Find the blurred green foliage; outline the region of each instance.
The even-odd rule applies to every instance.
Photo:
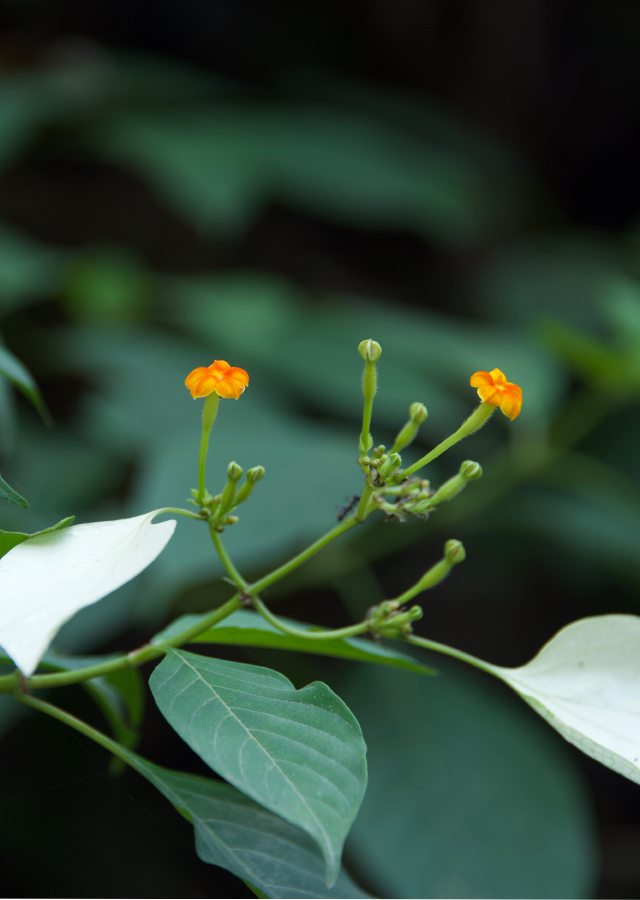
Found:
[[[212,443],[210,481],[220,489],[228,460],[268,470],[228,537],[229,551],[245,574],[283,560],[332,524],[338,508],[358,490],[357,437],[361,405],[359,341],[372,336],[384,346],[374,416],[375,438],[390,443],[414,401],[425,402],[430,414],[410,460],[457,426],[475,402],[468,375],[497,365],[524,390],[523,415],[512,425],[498,418],[459,450],[482,462],[486,476],[425,526],[372,525],[277,591],[337,589],[354,616],[381,598],[372,566],[405,546],[416,544],[413,566],[425,570],[445,537],[471,536],[504,606],[517,604],[524,588],[518,565],[528,553],[545,558],[547,584],[559,582],[579,599],[573,615],[638,609],[640,490],[636,448],[640,437],[640,294],[636,234],[613,239],[570,232],[553,219],[540,226],[552,204],[525,166],[444,113],[401,95],[300,72],[260,91],[160,59],[97,53],[73,61],[55,61],[0,77],[0,166],[8,179],[16,165],[114,166],[144,188],[150,229],[156,207],[215,249],[219,264],[176,266],[145,256],[123,222],[121,241],[92,238],[71,247],[9,221],[0,226],[0,311],[8,346],[0,348],[1,468],[32,509],[1,508],[3,531],[35,532],[70,514],[83,521],[137,514],[184,501],[195,481],[200,412],[183,386],[189,370],[222,357],[250,371],[251,386],[239,403],[223,402]],[[331,670],[327,678],[353,707],[371,744],[371,788],[352,838],[353,860],[372,890],[405,896],[586,896],[593,888],[595,864],[589,799],[568,749],[482,681],[474,686],[447,667],[439,684],[402,673]],[[467,316],[384,302],[389,290],[366,297],[246,265],[241,248],[274,205],[342,230],[404,234],[440,253],[448,289],[459,292],[458,269],[466,269]],[[148,630],[165,624],[169,613],[200,612],[227,591],[203,529],[183,521],[167,550],[144,576],[75,618],[60,636],[60,647],[87,653],[136,625]],[[25,360],[61,421],[50,429],[6,387],[10,381],[47,417],[32,375],[17,358]],[[433,480],[453,474],[458,458],[435,464]],[[400,682],[408,709],[402,723],[392,691]],[[102,705],[120,702],[106,685]]]

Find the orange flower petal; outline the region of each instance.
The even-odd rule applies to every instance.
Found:
[[[492,370],[489,374],[491,377],[494,384],[498,386],[506,385],[506,376],[502,372],[502,371],[496,368]]]
[[[185,386],[189,389],[200,380],[203,374],[207,372],[207,367],[198,367],[191,372],[187,377],[185,381]]]
[[[185,384],[194,398],[206,397],[215,391],[221,397],[237,399],[242,393],[249,382],[249,375],[244,369],[237,367],[232,367],[225,360],[216,360],[208,367],[197,367],[186,377]]]
[[[489,385],[493,385],[493,380],[489,372],[482,371],[478,371],[471,376],[470,381],[470,385],[477,388],[482,386]]]
[[[249,376],[247,372],[243,369],[238,367],[231,367],[226,374],[228,377],[232,377],[234,380],[239,381],[246,386],[249,384]]]
[[[512,420],[520,414],[522,404],[521,400],[516,397],[508,390],[503,390],[501,393],[500,401],[499,405],[502,412]]]
[[[203,375],[195,385],[191,389],[191,393],[192,397],[197,398],[205,397],[217,390],[217,386],[219,382],[218,376],[210,374],[207,369],[207,374]]]
[[[505,382],[504,389],[510,392],[522,405],[522,389],[517,385],[513,383]]]
[[[481,400],[485,403],[492,406],[496,406],[500,405],[501,399],[501,390],[493,385],[484,385],[478,388],[478,394]]]
[[[220,375],[221,376],[228,372],[231,367],[230,367],[229,363],[223,360],[215,360],[209,367],[210,370]]]
[[[219,380],[215,388],[217,394],[221,397],[229,399],[238,399],[241,394],[245,389],[245,385],[230,378],[225,377]]]

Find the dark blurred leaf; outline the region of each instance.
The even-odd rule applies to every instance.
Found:
[[[593,819],[587,793],[562,742],[477,672],[469,673],[443,659],[441,679],[419,679],[404,673],[361,669],[347,673],[337,686],[359,717],[369,746],[370,778],[368,792],[349,839],[349,849],[384,897],[508,898],[513,897],[568,898],[592,896],[596,865]]]
[[[4,315],[24,303],[31,302],[52,291],[57,286],[60,259],[64,256],[61,252],[43,244],[28,236],[1,225],[0,230],[0,313]]]
[[[475,288],[478,309],[499,323],[529,327],[541,317],[553,317],[580,328],[597,328],[601,320],[602,303],[610,289],[621,277],[620,260],[616,249],[607,241],[576,232],[536,236],[520,243],[510,244],[485,264],[479,275]]]
[[[200,105],[204,102],[239,93],[241,86],[229,79],[203,68],[199,68],[181,60],[129,51],[120,51],[115,58],[112,75],[119,100],[129,108],[138,106],[143,109],[190,105]]]
[[[347,304],[336,298],[322,303],[301,302],[288,282],[271,277],[239,272],[218,277],[171,280],[166,286],[172,305],[166,309],[169,317],[197,334],[251,356],[266,364],[287,390],[303,391],[315,404],[357,417],[361,415],[360,359],[355,349],[363,338],[381,339],[384,354],[379,365],[380,378],[373,419],[397,426],[405,420],[410,403],[424,401],[431,414],[426,428],[454,429],[476,402],[475,392],[469,388],[469,376],[475,371],[499,367],[525,391],[525,420],[549,417],[564,390],[563,377],[554,361],[518,330],[467,323],[435,314],[385,306],[351,299]],[[322,363],[322,375],[319,379],[315,359]]]
[[[25,74],[6,75],[0,79],[0,168],[6,168],[23,152],[42,126],[53,118],[59,111],[52,102],[54,96],[51,87],[42,73],[29,72]]]
[[[217,626],[200,634],[192,643],[200,643],[267,647],[325,655],[392,666],[423,674],[436,674],[434,670],[420,664],[413,658],[388,646],[360,638],[354,638],[332,641],[308,641],[281,633],[257,613],[247,610],[238,610]],[[160,644],[177,634],[194,625],[205,616],[190,615],[178,618],[154,637],[150,643]],[[284,622],[299,628],[318,629],[283,617]]]
[[[338,878],[343,844],[362,801],[367,782],[366,749],[358,723],[344,703],[323,683],[315,682],[298,691],[284,675],[270,669],[206,657],[171,648],[151,676],[149,686],[162,713],[175,730],[211,768],[262,805],[305,830],[319,845],[327,866],[327,885],[332,886]]]
[[[9,380],[17,389],[21,391],[38,411],[47,425],[51,422],[51,416],[45,405],[40,392],[31,374],[15,355],[0,343],[0,374]]]
[[[246,230],[267,202],[277,198],[330,219],[361,227],[409,229],[444,241],[475,238],[491,215],[491,197],[479,173],[461,156],[455,156],[391,128],[372,116],[319,106],[228,104],[158,116],[119,116],[92,137],[96,151],[144,174],[168,202],[200,227],[228,231]]]
[[[632,386],[629,381],[627,360],[612,347],[607,346],[602,342],[563,323],[554,321],[546,321],[540,327],[540,332],[544,342],[570,369],[579,374],[582,379],[600,389],[610,392],[626,394]]]
[[[621,572],[637,581],[640,577],[640,560],[638,552],[638,536],[640,532],[640,513],[632,495],[624,501],[598,488],[597,483],[591,485],[590,497],[576,488],[575,484],[566,485],[572,492],[528,489],[517,492],[517,502],[500,509],[501,527],[516,529],[523,533],[543,536],[574,558],[581,559]]]
[[[135,256],[118,248],[97,248],[75,256],[69,261],[62,284],[62,302],[75,319],[90,322],[101,322],[136,321],[144,316],[150,303],[152,290],[152,280],[150,274]]]
[[[619,344],[630,351],[635,362],[639,368],[638,355],[640,348],[640,285],[636,282],[621,275],[619,279],[612,280],[602,300],[602,310],[605,318],[613,329]]]
[[[324,862],[316,845],[304,832],[265,809],[228,784],[160,767],[125,749],[132,766],[153,784],[194,827],[197,854],[205,862],[222,867],[255,886],[269,898],[364,898],[368,896],[357,887],[342,869],[335,884],[330,890],[326,887]]]
[[[17,426],[15,400],[13,390],[9,383],[4,379],[0,378],[0,452],[4,455],[9,456],[15,449]]]

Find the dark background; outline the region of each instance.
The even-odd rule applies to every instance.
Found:
[[[334,511],[359,487],[350,449],[358,430],[358,340],[371,336],[383,343],[378,435],[388,441],[414,400],[424,400],[431,411],[420,450],[452,430],[474,401],[466,380],[474,369],[499,366],[523,386],[526,404],[511,433],[494,422],[435,473],[441,478],[468,454],[484,463],[486,476],[426,526],[377,526],[282,588],[283,614],[335,626],[380,598],[398,594],[436,559],[446,537],[463,538],[469,559],[424,603],[427,614],[416,630],[502,665],[521,665],[560,627],[581,615],[638,611],[640,508],[637,450],[640,433],[640,178],[640,10],[636,3],[377,0],[370,2],[28,2],[0,4],[0,308],[4,341],[33,371],[57,425],[48,432],[23,400],[4,395],[3,475],[32,502],[30,514],[3,510],[0,527],[33,531],[74,512],[84,522],[180,503],[194,476],[180,469],[197,445],[197,416],[181,396],[162,392],[193,368],[220,356],[251,370],[251,389],[228,417],[256,455],[242,465],[266,464],[276,498],[326,499],[311,517],[290,502],[280,520],[264,499],[250,545],[236,550],[248,574],[279,562],[330,525]],[[229,656],[281,668],[298,685],[321,676],[345,698],[383,749],[372,753],[371,805],[381,784],[405,804],[390,809],[387,836],[361,825],[345,857],[356,879],[381,896],[637,896],[640,889],[640,797],[638,787],[567,747],[505,692],[479,681],[482,699],[457,667],[431,713],[446,737],[434,758],[411,729],[422,714],[417,695],[407,709],[406,733],[377,725],[414,687],[335,665],[263,652]],[[241,883],[195,858],[190,827],[132,772],[113,780],[101,750],[34,716],[16,722],[8,710],[2,752],[3,894],[17,896],[250,896]],[[135,647],[168,618],[226,597],[212,569],[183,567],[177,557],[160,576],[122,594],[114,613],[83,617],[60,641],[69,650],[90,652]],[[166,766],[207,773],[149,704],[140,752]],[[448,712],[456,713],[451,733],[494,756],[514,754],[513,789],[499,788],[501,763],[461,757],[470,785],[446,767]],[[564,835],[559,859],[513,845],[502,790],[517,802],[533,832]],[[486,701],[487,736],[520,729],[533,755],[464,727],[472,709]],[[413,743],[421,775],[400,784],[398,748]],[[554,791],[535,766],[572,786],[561,811],[539,798]],[[376,866],[403,826],[398,881]],[[57,699],[99,724],[99,715],[79,690],[67,689]],[[563,461],[529,467],[540,445],[568,448]],[[241,452],[233,431],[221,440],[219,467]],[[435,846],[443,859],[420,867]],[[434,780],[449,789],[430,794]]]

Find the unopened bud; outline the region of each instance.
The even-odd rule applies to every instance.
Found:
[[[379,470],[379,475],[381,479],[386,481],[388,479],[395,473],[400,466],[402,462],[400,454],[396,452],[390,454]]]
[[[225,522],[226,525],[232,525],[238,522],[239,521],[239,517],[234,515],[230,515],[226,517]]]
[[[444,544],[444,555],[446,560],[453,565],[460,563],[466,558],[466,552],[463,545],[459,540],[451,539]]]
[[[231,462],[228,467],[227,471],[227,475],[230,481],[237,482],[241,478],[243,473],[243,469],[235,462]]]
[[[413,606],[409,610],[403,609],[397,601],[388,601],[369,611],[367,616],[370,632],[384,638],[400,638],[412,631],[411,622],[421,618],[423,614],[422,608],[418,606]]]
[[[460,465],[459,473],[466,481],[479,479],[483,473],[483,469],[479,463],[470,460],[466,460]]]
[[[261,466],[257,466],[247,471],[246,480],[238,492],[235,498],[235,505],[238,505],[246,501],[249,497],[256,483],[264,477],[265,469]]]
[[[403,427],[397,435],[392,449],[395,451],[400,451],[413,442],[417,434],[419,427],[426,419],[428,414],[424,404],[415,402],[409,407],[409,420]]]
[[[358,350],[362,358],[368,363],[376,363],[380,357],[382,352],[382,349],[379,343],[371,339],[369,339],[361,342],[358,347]]]
[[[229,510],[233,507],[237,486],[237,482],[242,475],[243,470],[237,463],[231,462],[228,467],[227,471],[228,479],[221,496],[217,514],[217,522]]]
[[[426,407],[423,403],[412,403],[409,410],[411,420],[415,422],[419,425],[426,421],[428,414]]]

